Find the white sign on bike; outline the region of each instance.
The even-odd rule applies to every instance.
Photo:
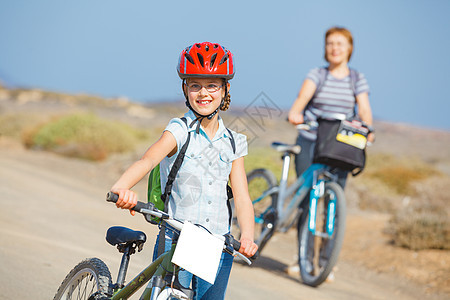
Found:
[[[205,280],[212,284],[214,284],[215,279],[219,265],[224,243],[224,241],[214,236],[202,229],[188,222],[185,222],[178,241],[172,260],[173,263],[185,269],[191,273]]]

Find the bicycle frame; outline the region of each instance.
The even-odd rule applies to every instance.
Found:
[[[164,277],[168,271],[165,271],[173,269],[173,265],[171,262],[176,246],[174,243],[170,251],[161,255],[153,262],[141,272],[123,288],[115,292],[111,299],[112,300],[126,299],[131,296],[137,291],[145,284],[154,276],[159,276]],[[146,289],[140,299],[150,299],[150,295],[152,291],[151,287]]]
[[[309,191],[313,191],[310,193],[309,214],[309,230],[315,235],[315,223],[316,205],[319,198],[323,195],[325,182],[330,179],[319,178],[321,174],[326,173],[329,167],[323,164],[312,164],[295,182],[288,186],[287,181],[291,157],[289,152],[284,152],[282,156],[283,161],[282,174],[279,186],[276,186],[266,191],[258,198],[254,200],[254,203],[258,202],[269,195],[276,194],[277,200],[276,214],[277,220],[275,223],[275,231],[285,232],[291,228],[302,212],[302,210],[298,208]],[[330,213],[326,223],[327,235],[331,238],[334,228],[335,199],[330,199],[328,206]],[[264,228],[258,242],[262,241],[271,230],[271,228]],[[256,218],[254,222],[261,223],[265,221],[260,218]],[[291,195],[293,197],[285,207],[286,202]]]

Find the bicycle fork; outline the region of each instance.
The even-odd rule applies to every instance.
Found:
[[[310,195],[309,215],[309,219],[308,228],[313,235],[320,236],[324,238],[331,238],[334,231],[334,224],[336,204],[336,200],[333,194],[330,194],[329,197],[326,209],[327,209],[326,216],[325,232],[320,231],[316,231],[317,204],[319,199],[324,196],[325,190],[325,180],[319,179],[314,183]]]

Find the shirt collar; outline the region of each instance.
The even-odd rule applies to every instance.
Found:
[[[230,135],[224,124],[222,119],[219,114],[218,118],[219,126],[218,130],[214,139],[219,139],[223,137],[228,138],[230,138]],[[196,130],[196,124],[194,124],[191,128],[190,126],[193,120],[197,118],[191,109],[183,116],[186,118],[188,126],[188,131],[191,132]],[[204,132],[202,126],[200,126],[200,130]]]

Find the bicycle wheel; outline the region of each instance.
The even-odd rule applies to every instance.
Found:
[[[264,193],[277,185],[277,181],[272,172],[266,169],[256,169],[247,174],[248,187],[249,193],[254,207],[255,219],[255,234],[254,239],[259,248],[259,252],[261,252],[263,248],[272,235],[275,227],[276,215],[277,194],[272,192],[272,193],[264,195]],[[240,237],[240,230],[238,224],[236,215],[234,212],[234,205],[232,205],[233,210],[232,229],[231,231],[232,235],[239,239]],[[260,234],[264,232],[264,237]]]
[[[317,202],[316,220],[315,235],[308,229],[309,217],[308,212],[304,213],[299,223],[298,237],[299,245],[299,260],[300,274],[303,282],[307,285],[315,287],[324,282],[336,263],[343,241],[345,230],[346,206],[345,196],[341,187],[336,182],[326,182],[324,194]],[[334,229],[331,238],[328,234],[326,228],[326,222],[328,215],[328,204],[331,199],[335,199],[336,203],[334,219]]]
[[[112,294],[111,285],[112,281],[110,271],[104,262],[97,258],[90,258],[81,262],[72,269],[62,282],[53,300],[86,299],[102,299],[103,296],[106,300],[106,296]],[[96,293],[99,295],[94,298],[89,298]]]

